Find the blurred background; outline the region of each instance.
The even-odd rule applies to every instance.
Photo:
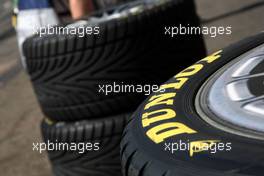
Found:
[[[0,0],[0,89],[0,175],[8,176],[46,176],[51,175],[50,168],[46,154],[40,154],[36,151],[32,151],[32,142],[41,142],[40,130],[38,125],[42,115],[37,102],[27,75],[23,69],[20,62],[15,32],[11,25],[12,3],[10,0]],[[204,26],[232,26],[232,35],[220,35],[215,38],[204,36],[208,53],[215,51],[254,34],[258,33],[264,29],[264,22],[263,18],[264,4],[264,0],[224,0],[220,1],[204,0],[196,0],[197,10],[202,22]]]

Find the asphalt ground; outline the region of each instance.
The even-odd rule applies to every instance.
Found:
[[[41,138],[39,125],[43,117],[38,104],[28,76],[22,68],[19,60],[19,56],[15,36],[10,25],[10,5],[7,0],[0,0],[0,3],[4,5],[0,7],[0,171],[0,175],[7,176],[47,176],[51,175],[51,169],[46,154],[40,154],[32,149],[32,144],[36,142],[41,142]],[[264,22],[263,18],[264,4],[264,0],[224,0],[220,1],[204,0],[197,0],[197,9],[204,26],[232,26],[232,34],[220,36],[213,38],[208,35],[204,37],[209,54],[228,45],[251,35],[258,33],[264,29]]]

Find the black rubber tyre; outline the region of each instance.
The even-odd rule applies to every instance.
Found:
[[[120,93],[110,94],[107,96],[102,93],[98,93],[99,85],[116,84],[150,85],[163,83],[177,71],[193,63],[198,59],[204,57],[205,51],[203,40],[201,35],[180,35],[172,38],[164,34],[164,27],[172,25],[187,24],[194,26],[199,26],[199,20],[196,14],[193,1],[185,0],[176,0],[136,14],[131,14],[125,18],[108,20],[99,24],[100,30],[100,35],[87,35],[81,38],[76,35],[48,35],[40,37],[36,36],[30,38],[23,44],[24,52],[27,59],[27,67],[40,104],[45,115],[53,120],[62,121],[67,121],[85,119],[125,112],[134,111],[138,104],[146,97],[142,94],[136,93]]]
[[[131,121],[125,129],[121,145],[122,167],[124,176],[262,176],[264,169],[264,140],[245,137],[224,131],[214,127],[205,122],[196,111],[195,104],[195,99],[198,91],[208,78],[225,65],[234,59],[248,51],[264,43],[264,32],[253,37],[246,39],[216,53],[200,61],[176,75],[162,86],[166,91],[162,93],[156,93],[150,96],[138,109],[134,114]],[[190,148],[186,148],[189,143]],[[221,150],[219,145],[221,142]],[[204,145],[204,149],[200,147]]]
[[[121,175],[121,166],[119,154],[120,148],[119,148],[122,132],[130,116],[127,114],[123,114],[92,121],[83,121],[72,123],[59,122],[54,124],[50,123],[47,119],[42,122],[42,132],[45,143],[48,145],[48,141],[53,144],[57,143],[61,145],[65,143],[69,144],[74,143],[80,145],[84,143],[89,143],[89,150],[84,151],[81,146],[79,147],[80,151],[66,150],[62,150],[62,147],[52,148],[53,150],[48,150],[48,155],[52,164],[53,171],[56,176],[106,176]]]

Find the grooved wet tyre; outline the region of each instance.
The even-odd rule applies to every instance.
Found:
[[[62,121],[69,121],[93,118],[135,110],[138,105],[145,97],[143,94],[135,93],[114,93],[107,95],[99,91],[99,86],[117,83],[115,84],[136,85],[159,85],[165,81],[177,71],[193,63],[205,55],[205,49],[202,37],[201,35],[179,35],[173,38],[163,34],[165,33],[164,27],[172,25],[186,25],[199,26],[199,20],[196,14],[193,1],[187,0],[177,0],[159,4],[150,9],[146,9],[136,13],[131,13],[124,17],[120,18],[106,19],[98,23],[100,30],[100,35],[86,35],[82,38],[75,35],[51,34],[53,35],[35,36],[27,39],[23,46],[24,52],[27,59],[27,66],[29,74],[42,109],[45,115],[53,120]]]
[[[122,168],[124,176],[262,176],[264,169],[264,135],[261,131],[257,133],[253,130],[246,130],[234,129],[231,131],[212,125],[205,121],[197,110],[196,101],[198,93],[202,86],[206,84],[209,78],[214,75],[234,61],[236,61],[246,53],[255,51],[256,47],[263,46],[264,42],[264,32],[249,38],[248,38],[215,53],[199,61],[176,75],[160,87],[166,91],[153,94],[143,102],[133,115],[132,119],[124,131],[121,146]],[[246,136],[251,133],[252,131],[252,136]],[[249,119],[252,113],[249,113]],[[257,68],[258,71],[263,69]]]
[[[45,143],[50,146],[50,150],[48,150],[48,155],[52,165],[53,171],[56,176],[114,176],[112,175],[121,176],[121,166],[119,154],[120,148],[119,148],[122,132],[129,118],[129,114],[124,114],[103,118],[99,120],[83,121],[67,123],[62,122],[54,123],[50,123],[47,119],[42,122],[42,132]]]

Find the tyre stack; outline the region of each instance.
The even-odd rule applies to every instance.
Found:
[[[201,35],[178,36],[173,38],[164,35],[164,27],[172,25],[184,25],[199,26],[199,20],[196,14],[193,1],[187,0],[177,0],[173,1],[153,1],[153,5],[149,6],[150,2],[131,2],[118,7],[96,13],[88,18],[81,20],[84,27],[95,26],[99,27],[101,34],[85,34],[82,38],[78,35],[58,33],[40,36],[36,35],[29,38],[25,41],[23,48],[27,61],[27,68],[37,97],[45,117],[41,126],[44,142],[49,143],[87,144],[89,149],[82,151],[52,149],[47,152],[52,164],[54,175],[59,176],[88,176],[116,176],[121,175],[119,147],[122,132],[131,114],[144,99],[146,95],[133,92],[125,92],[111,93],[107,95],[99,91],[99,87],[115,83],[125,85],[160,85],[176,72],[205,56],[205,48]],[[115,13],[126,14],[113,18],[103,18],[107,14]],[[140,7],[141,11],[133,12],[134,7]],[[93,17],[101,20],[91,22]]]

